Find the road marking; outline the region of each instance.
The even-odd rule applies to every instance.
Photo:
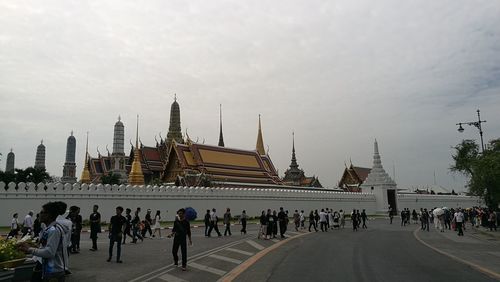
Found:
[[[230,282],[237,278],[238,276],[254,264],[260,259],[269,253],[287,242],[306,235],[313,234],[311,233],[303,233],[294,237],[290,237],[275,244],[269,247],[264,250],[262,250],[254,256],[253,256],[232,270],[227,274],[218,280],[218,282]]]
[[[246,242],[255,248],[259,250],[261,250],[265,249],[265,247],[251,240],[247,240]]]
[[[168,270],[173,266],[173,263],[166,266],[159,268],[148,273],[142,275],[131,280],[128,281],[131,282],[138,282],[136,281],[146,282],[154,279],[171,270],[172,269]],[[241,239],[239,240],[234,242],[228,243],[219,247],[202,252],[193,256],[189,258],[189,261],[193,261],[199,259],[200,259],[209,255],[217,252],[229,247],[232,247],[239,244],[243,243],[244,241],[248,239]]]
[[[274,239],[270,240],[276,243],[280,242],[280,240],[276,239]]]
[[[208,256],[214,258],[215,258],[220,260],[233,263],[238,264],[242,263],[242,261],[240,260],[227,257],[214,254]]]
[[[165,273],[165,274],[159,277],[158,278],[164,281],[171,282],[187,282],[187,281],[172,275]]]
[[[254,255],[254,253],[241,250],[232,248],[228,248],[224,249],[232,252],[239,253],[245,255],[250,256]]]
[[[443,255],[450,257],[450,258],[467,265],[491,277],[496,279],[500,279],[500,273],[497,273],[491,270],[471,262],[467,261],[456,256],[441,250],[427,243],[420,238],[417,234],[420,228],[417,228],[413,233],[414,236],[419,242],[435,251]]]
[[[188,264],[190,265],[189,266],[196,269],[212,273],[217,275],[222,276],[227,272],[225,271],[207,266],[192,262]]]

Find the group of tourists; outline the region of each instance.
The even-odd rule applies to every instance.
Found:
[[[422,208],[418,211],[414,210],[410,212],[409,208],[404,208],[401,212],[401,226],[405,226],[412,223],[417,225],[420,221],[421,230],[429,231],[430,224],[434,224],[435,229],[441,232],[445,232],[445,230],[453,230],[457,232],[458,236],[463,236],[463,232],[466,228],[466,223],[470,223],[471,228],[477,228],[481,226],[487,228],[491,231],[496,230],[500,220],[500,216],[498,211],[496,212],[492,209],[477,207],[464,209],[460,208],[434,208],[432,209]]]

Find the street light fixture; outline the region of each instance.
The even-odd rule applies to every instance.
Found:
[[[486,120],[484,120],[482,121],[480,117],[480,111],[478,108],[477,113],[478,117],[478,121],[472,122],[462,122],[455,124],[459,126],[458,130],[461,134],[464,130],[465,129],[461,126],[464,125],[475,126],[479,131],[481,142],[482,150],[483,154],[484,152],[483,131],[482,130],[481,124],[486,122]]]

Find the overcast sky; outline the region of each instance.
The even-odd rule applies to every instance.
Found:
[[[23,168],[34,165],[36,147],[42,138],[47,148],[46,166],[50,174],[61,177],[67,138],[72,129],[77,139],[77,176],[81,176],[85,147],[85,132],[90,131],[90,154],[96,156],[97,145],[104,154],[106,145],[112,148],[113,126],[120,114],[126,127],[126,151],[130,148],[127,141],[134,136],[136,114],[140,115],[140,135],[144,145],[155,145],[154,136],[168,131],[170,106],[176,93],[180,104],[182,129],[207,144],[217,144],[219,104],[223,104],[224,137],[227,148],[255,149],[258,114],[262,115],[263,136],[270,155],[281,176],[290,163],[293,130],[299,166],[310,176],[317,175],[324,186],[332,187],[338,183],[346,161],[358,166],[372,167],[373,139],[378,139],[383,165],[392,177],[395,166],[396,180],[400,188],[433,183],[435,171],[438,184],[460,191],[465,179],[450,174],[452,146],[467,138],[478,138],[478,130],[466,126],[464,134],[457,133],[455,122],[476,120],[478,107],[487,123],[483,126],[486,141],[500,136],[500,1],[401,1],[397,0],[363,1],[340,0],[334,1],[73,1],[66,0],[38,1],[0,0],[0,135],[1,169],[5,169],[5,157],[12,146],[16,155],[16,167]]]

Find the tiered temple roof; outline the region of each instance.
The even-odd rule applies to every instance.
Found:
[[[304,171],[300,169],[296,159],[294,141],[294,135],[293,133],[292,150],[292,154],[291,163],[289,167],[290,168],[285,171],[285,175],[283,179],[283,184],[287,185],[296,186],[310,187],[314,187],[323,188],[319,181],[318,177],[312,176],[314,177],[306,177]]]
[[[355,166],[351,163],[349,167],[346,167],[339,182],[338,186],[342,189],[347,192],[361,192],[360,186],[363,184],[371,170],[370,168],[359,167]]]
[[[182,144],[174,143],[170,150],[169,159],[163,178],[163,182],[174,182],[179,185],[187,185],[194,186],[198,185],[211,186],[234,186],[238,183],[255,184],[267,184],[280,185],[281,181],[271,160],[268,155],[261,155],[256,151],[236,149],[188,142],[188,144]]]

